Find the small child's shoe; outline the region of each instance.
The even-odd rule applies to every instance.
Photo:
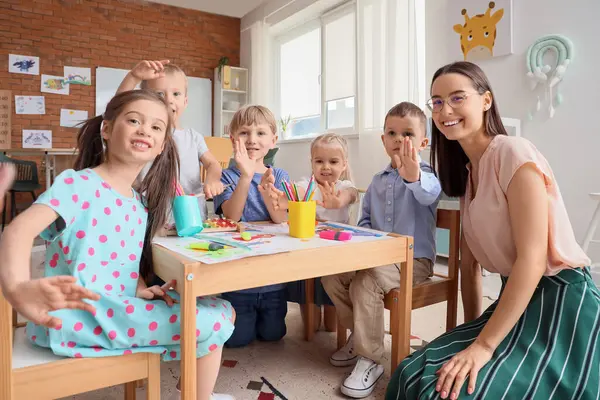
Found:
[[[344,367],[354,365],[357,361],[358,357],[353,348],[353,344],[352,333],[343,347],[334,353],[330,358],[330,362],[333,366],[340,367]]]
[[[226,394],[212,393],[211,396],[211,400],[235,400],[235,398],[233,396]],[[179,394],[179,399],[181,400],[181,392],[179,387],[177,386],[176,385],[176,389]]]
[[[211,396],[211,400],[234,400],[236,399],[232,396],[227,394],[223,394],[213,393]]]
[[[384,373],[384,366],[364,357],[360,357],[354,369],[348,378],[345,379],[340,389],[343,394],[349,397],[360,399],[369,396],[374,390],[376,385]]]

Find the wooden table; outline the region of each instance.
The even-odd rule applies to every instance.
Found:
[[[47,149],[35,148],[23,148],[21,149],[5,149],[1,150],[4,154],[12,157],[17,156],[35,157],[40,156],[44,156],[46,184],[46,188],[49,188],[52,184],[56,176],[65,169],[72,168],[74,158],[77,154],[77,149],[73,148],[51,148]],[[57,157],[59,158],[57,163]]]
[[[173,279],[177,281],[176,289],[181,297],[181,380],[182,400],[196,400],[196,297],[256,287],[360,270],[396,263],[401,265],[401,278],[400,289],[402,294],[401,303],[412,304],[412,293],[411,289],[413,270],[413,237],[391,235],[392,239],[354,243],[350,242],[342,245],[294,251],[272,255],[252,257],[215,264],[205,264],[187,258],[156,244],[152,248],[155,273],[165,281]],[[402,333],[406,339],[402,344],[403,354],[409,354],[411,320],[409,312],[404,318]]]

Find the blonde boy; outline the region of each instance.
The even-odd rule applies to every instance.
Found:
[[[181,68],[171,63],[167,60],[161,61],[141,61],[126,76],[119,87],[117,93],[134,89],[139,83],[141,88],[153,90],[164,96],[171,108],[175,129],[173,137],[176,144],[180,160],[180,182],[186,194],[200,194],[203,190],[207,198],[211,198],[223,192],[223,185],[220,181],[222,169],[219,163],[207,148],[203,135],[192,128],[185,128],[181,126],[180,117],[188,106],[187,87],[187,77]],[[201,183],[200,168],[200,162],[207,171],[205,183]],[[141,173],[141,177],[145,176],[150,166],[149,164]]]
[[[288,213],[284,210],[276,210],[269,196],[269,185],[281,186],[281,182],[289,179],[288,173],[281,169],[264,165],[264,158],[277,141],[275,117],[266,107],[250,105],[242,108],[235,113],[230,124],[230,136],[234,146],[236,166],[223,170],[222,183],[228,186],[221,195],[215,197],[214,203],[216,212],[237,221],[266,221],[271,220],[276,223],[285,222]],[[256,339],[264,341],[278,341],[286,334],[285,317],[287,313],[287,298],[284,284],[278,284],[221,294],[222,297],[230,302],[236,311],[235,331],[226,343],[225,347],[242,347],[249,344]]]
[[[418,153],[427,146],[426,129],[426,118],[422,110],[412,103],[404,102],[393,107],[386,116],[382,141],[391,162],[384,170],[375,175],[364,197],[362,214],[359,226],[411,236],[415,239],[413,284],[422,282],[432,276],[435,257],[435,230],[436,210],[441,190],[440,183],[431,167],[420,159]],[[330,363],[336,366],[347,366],[356,364],[351,374],[342,384],[341,392],[350,397],[361,398],[369,396],[385,371],[381,363],[384,347],[384,295],[400,285],[399,265],[389,265],[357,272],[324,277],[321,282],[334,304],[341,324],[353,332],[345,346],[330,357]]]

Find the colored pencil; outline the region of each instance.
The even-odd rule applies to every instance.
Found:
[[[310,191],[314,177],[314,175],[311,175],[311,177],[308,183],[305,194],[303,200],[303,201],[307,201],[310,195]]]
[[[289,192],[288,191],[285,181],[284,183],[282,180],[281,185],[282,186],[284,193],[285,193],[288,200],[288,201],[292,201],[292,199]]]
[[[291,198],[291,201],[297,201],[297,198],[295,197],[293,189],[290,183],[286,182],[285,183]]]

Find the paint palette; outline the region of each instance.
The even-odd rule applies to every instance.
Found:
[[[206,220],[203,224],[204,228],[203,232],[207,233],[214,232],[240,231],[240,224],[230,219],[217,217]]]
[[[204,230],[203,228],[202,233],[223,232],[241,232],[245,230],[242,225],[230,219],[224,218],[215,217],[204,221],[203,224]],[[174,226],[167,230],[167,236],[177,236],[177,234]]]

